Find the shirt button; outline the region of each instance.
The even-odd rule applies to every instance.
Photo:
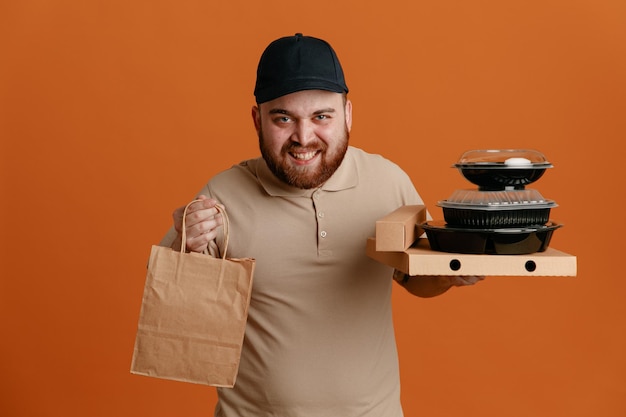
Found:
[[[321,237],[324,238],[327,236],[327,232],[325,231],[321,231],[320,234]]]
[[[323,213],[325,212],[319,212],[318,215],[318,217],[323,218],[325,214]]]

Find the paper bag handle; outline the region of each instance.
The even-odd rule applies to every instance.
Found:
[[[222,214],[224,221],[223,223],[224,227],[224,248],[223,252],[222,259],[226,259],[226,254],[228,246],[229,238],[229,220],[227,215],[225,209],[218,205],[214,205],[218,212]],[[186,205],[183,213],[182,226],[182,232],[181,253],[185,252],[186,246],[186,217],[188,208],[194,203],[204,201],[200,199],[195,199]],[[205,249],[205,254],[207,251]]]

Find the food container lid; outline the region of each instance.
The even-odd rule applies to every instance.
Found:
[[[487,169],[494,168],[503,169],[501,168],[520,169],[540,169],[551,168],[552,164],[546,160],[545,156],[541,152],[530,149],[489,149],[487,150],[472,150],[465,152],[454,166],[458,168],[474,168],[478,167]]]
[[[528,209],[538,209],[555,207],[558,205],[552,200],[545,199],[537,190],[531,189],[488,191],[482,191],[466,189],[460,189],[453,192],[451,196],[446,200],[439,201],[437,205],[446,208],[457,208],[483,210],[505,210]]]

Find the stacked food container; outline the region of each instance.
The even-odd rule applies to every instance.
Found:
[[[461,189],[454,191],[449,198],[438,202],[438,206],[443,208],[444,221],[428,221],[421,224],[426,233],[431,249],[438,251],[471,254],[526,254],[545,251],[555,230],[563,225],[550,220],[550,210],[558,205],[553,201],[545,199],[536,189],[527,189],[526,186],[537,181],[551,165],[542,153],[534,150],[516,149],[503,150],[473,150],[464,153],[454,167],[458,169],[467,180],[478,186],[478,189]]]

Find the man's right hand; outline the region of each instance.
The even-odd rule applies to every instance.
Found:
[[[216,238],[217,234],[217,228],[223,224],[223,219],[216,206],[218,202],[201,194],[198,198],[200,201],[194,203],[189,206],[185,222],[186,230],[186,242],[182,242],[182,245],[186,245],[186,250],[197,252],[203,252],[207,247],[208,243]],[[180,239],[182,235],[182,222],[185,205],[176,209],[173,214],[174,226]]]

